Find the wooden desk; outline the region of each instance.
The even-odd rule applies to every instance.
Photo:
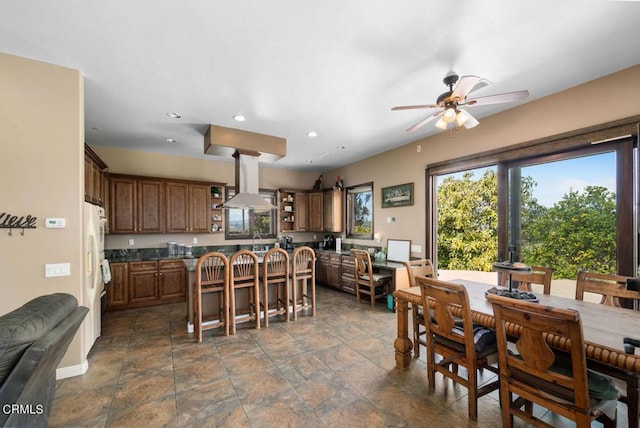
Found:
[[[625,354],[623,347],[623,337],[640,337],[640,312],[623,308],[618,308],[556,296],[536,293],[540,300],[539,304],[564,308],[574,309],[580,312],[583,328],[586,355],[590,367],[626,382],[629,411],[629,427],[637,428],[640,415],[639,396],[640,356]],[[396,304],[398,333],[394,343],[396,358],[396,367],[405,370],[411,362],[412,343],[408,334],[408,303],[422,304],[420,287],[411,287],[406,289],[397,290],[393,293]],[[469,296],[473,322],[491,328],[495,328],[495,321],[492,306],[485,297],[485,291],[494,286],[463,280],[453,280],[453,282],[465,285]],[[566,338],[554,337],[551,343],[557,348],[566,350]]]

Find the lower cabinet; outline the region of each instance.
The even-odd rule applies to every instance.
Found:
[[[110,266],[112,280],[106,287],[106,310],[108,311],[122,309],[126,309],[128,302],[128,263],[112,263]]]
[[[186,294],[187,272],[183,263],[182,260],[161,260],[159,268],[159,280],[158,285],[159,299],[164,303],[171,303],[184,301]]]
[[[355,264],[353,256],[342,255],[342,290],[351,293],[355,294]]]
[[[180,302],[186,299],[186,283],[187,279],[186,268],[181,260],[142,261],[125,263],[111,263],[112,281],[107,287],[107,310],[117,310]]]
[[[319,283],[339,289],[342,289],[342,281],[341,274],[342,268],[341,255],[336,253],[320,251],[316,253],[317,257],[317,261],[316,279]]]

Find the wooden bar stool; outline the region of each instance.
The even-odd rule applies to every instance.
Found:
[[[260,329],[259,277],[259,265],[257,256],[252,251],[246,250],[241,250],[234,253],[231,257],[229,262],[230,266],[230,301],[229,305],[230,309],[230,328],[231,334],[236,334],[236,324],[254,320],[256,329]],[[248,313],[237,317],[237,290],[246,290],[248,297]]]
[[[316,258],[313,249],[307,246],[303,246],[295,249],[292,256],[291,287],[291,301],[293,308],[293,319],[297,321],[297,312],[311,308],[313,317],[316,316],[315,279],[315,266]],[[302,284],[300,295],[298,298],[298,283]]]
[[[210,252],[200,257],[196,264],[196,288],[193,295],[194,319],[194,327],[195,337],[197,342],[202,342],[202,330],[224,327],[225,336],[229,334],[229,262],[227,258],[224,254],[217,252]],[[218,313],[210,316],[203,317],[202,300],[205,295],[215,294],[217,294],[218,306]]]
[[[269,317],[279,315],[285,315],[285,322],[289,322],[289,276],[290,272],[289,261],[289,257],[286,251],[280,248],[272,248],[264,256],[262,267],[262,279],[263,295],[261,303],[264,313],[264,326],[268,328],[269,322]],[[270,288],[275,290],[275,310],[270,312],[269,293]]]

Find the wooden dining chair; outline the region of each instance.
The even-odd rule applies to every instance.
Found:
[[[412,304],[413,341],[414,343],[414,354],[415,358],[419,358],[420,354],[420,345],[427,347],[424,337],[426,332],[426,327],[423,309],[421,305]],[[409,284],[412,287],[416,285],[415,280],[415,276],[421,276],[434,277],[434,270],[432,262],[428,259],[418,259],[420,260],[405,261],[404,264],[408,274]]]
[[[231,256],[229,262],[230,266],[229,293],[230,297],[229,301],[230,313],[230,330],[231,334],[236,334],[236,324],[249,321],[254,321],[256,330],[260,328],[259,267],[258,259],[255,253],[249,250],[239,250]],[[247,290],[248,306],[248,313],[238,316],[238,301],[236,291]]]
[[[261,273],[262,289],[262,299],[260,301],[264,315],[264,326],[268,328],[269,322],[269,317],[280,315],[284,315],[285,322],[289,322],[289,283],[290,269],[288,253],[284,249],[278,248],[272,248],[264,255]],[[273,304],[270,304],[270,290],[273,290]]]
[[[297,313],[310,308],[312,317],[316,317],[316,309],[315,268],[316,260],[315,253],[311,247],[306,246],[296,247],[291,258],[291,285],[290,302],[292,306],[293,315],[293,319],[297,321]]]
[[[427,366],[430,392],[435,391],[435,372],[439,373],[468,389],[468,415],[471,420],[477,420],[478,409],[477,404],[478,398],[499,388],[499,379],[478,387],[478,370],[485,369],[497,374],[499,370],[491,364],[498,358],[494,332],[484,327],[474,328],[468,294],[464,286],[432,278],[420,276],[415,278],[416,284],[420,286],[423,306],[425,308],[433,307],[433,317],[425,317],[427,332],[426,336]],[[467,374],[466,378],[458,373],[458,365],[466,368]],[[462,327],[456,322],[456,317],[462,318]],[[435,354],[441,355],[441,359],[436,363]]]
[[[371,307],[375,307],[375,300],[385,298],[391,291],[391,275],[379,274],[374,273],[370,255],[368,251],[356,249],[350,250],[354,256],[355,269],[356,295],[356,302],[360,302],[361,295],[366,295],[370,296]]]
[[[531,266],[531,272],[513,271],[511,274],[512,281],[518,281],[519,283],[518,290],[522,291],[533,292],[538,290],[532,289],[531,285],[533,284],[542,285],[543,294],[549,295],[551,290],[551,282],[553,273],[555,269],[546,267],[536,266]],[[504,287],[508,286],[509,275],[503,273],[501,276],[501,281],[500,285]]]
[[[534,426],[554,427],[533,414],[534,403],[571,420],[580,428],[589,427],[593,420],[598,420],[606,427],[616,427],[616,401],[619,394],[609,379],[587,369],[586,356],[580,314],[576,310],[556,308],[496,295],[488,295],[487,299],[492,303],[496,326],[500,374],[500,393],[503,427],[513,427],[513,416],[517,417]],[[570,346],[569,355],[559,354],[548,345],[557,337]],[[509,350],[508,339],[516,337],[515,347],[518,353]]]
[[[587,292],[601,295],[600,303],[611,306],[622,307],[620,300],[622,298],[637,302],[640,301],[640,292],[635,290],[630,290],[626,288],[627,281],[630,277],[613,274],[604,274],[581,270],[578,274],[576,285],[576,300],[584,300],[584,293]]]
[[[584,292],[597,294],[601,296],[599,303],[610,306],[619,307],[623,307],[621,303],[620,299],[627,299],[631,304],[624,307],[627,307],[633,305],[636,309],[640,300],[640,292],[636,290],[627,289],[627,283],[631,277],[613,274],[604,274],[581,270],[578,274],[576,285],[576,300],[584,300]],[[620,393],[619,401],[627,405],[629,422],[633,419],[639,420],[640,416],[640,398],[637,388],[629,388],[627,382],[621,382],[618,378],[615,383]]]
[[[196,275],[196,287],[193,294],[194,322],[194,329],[195,337],[197,342],[202,342],[202,334],[203,330],[218,328],[224,328],[224,334],[229,336],[229,262],[227,258],[224,254],[217,252],[210,252],[201,256],[198,260],[195,267]],[[202,303],[204,296],[209,296],[217,294],[218,312],[207,316],[203,316],[203,307]]]

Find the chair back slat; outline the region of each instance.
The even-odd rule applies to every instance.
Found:
[[[409,282],[409,286],[416,286],[415,277],[419,276],[428,277],[434,277],[434,268],[432,262],[428,259],[421,259],[419,260],[405,261],[404,264],[408,274]]]
[[[620,275],[596,273],[583,270],[578,273],[576,285],[576,300],[583,300],[585,291],[601,295],[600,303],[611,306],[622,307],[620,300],[622,298],[640,301],[640,292],[635,290],[628,290],[626,287],[627,281],[630,277]]]
[[[519,290],[524,291],[533,291],[530,284],[538,284],[543,286],[543,293],[549,295],[551,290],[551,286],[552,276],[555,269],[547,267],[537,266],[532,266],[530,272],[521,272],[515,271],[511,273],[511,277],[512,281],[519,281]],[[502,273],[501,280],[501,285],[506,288],[509,276],[505,273]]]

